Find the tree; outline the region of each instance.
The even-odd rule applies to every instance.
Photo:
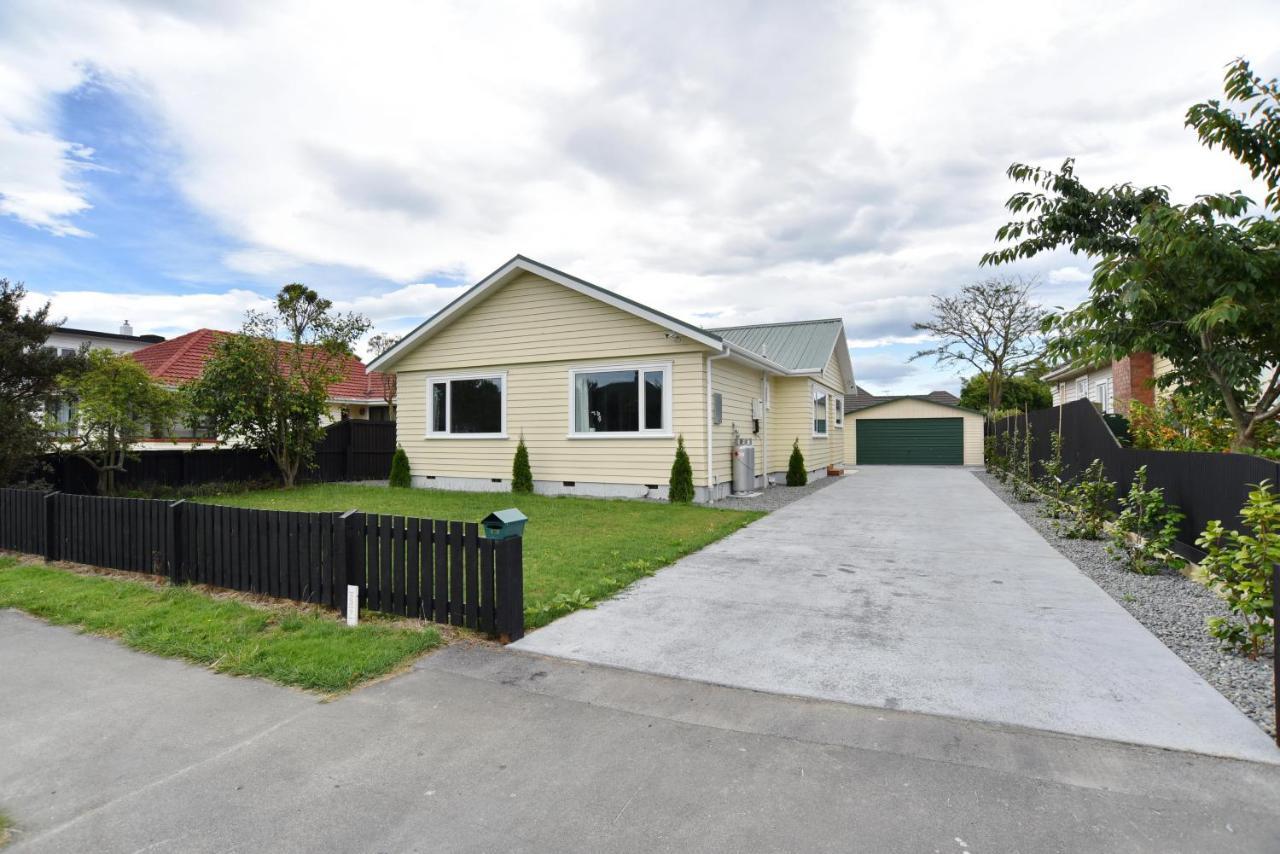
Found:
[[[60,375],[74,368],[82,360],[82,355],[60,356],[54,349],[46,347],[46,341],[59,324],[49,321],[49,303],[33,311],[25,311],[22,305],[27,293],[23,284],[0,278],[0,484],[10,483],[28,474],[41,454],[51,448],[50,436],[39,415],[55,401]]]
[[[1052,390],[1048,385],[1032,374],[1006,377],[996,409],[1035,410],[1052,406]],[[986,377],[980,374],[974,374],[963,381],[959,405],[973,409],[982,410],[990,405],[988,394],[988,383]]]
[[[66,376],[65,389],[76,401],[76,418],[69,451],[87,462],[97,474],[97,490],[100,495],[114,495],[116,474],[126,470],[126,462],[137,457],[132,451],[135,445],[151,436],[163,435],[177,412],[175,394],[155,382],[143,366],[127,354],[118,354],[106,349],[93,349],[88,352],[83,369]]]
[[[808,474],[803,456],[797,438],[794,442],[790,456],[786,478],[786,485],[795,487],[807,485]]]
[[[412,484],[410,464],[406,453],[402,446],[397,446],[393,454],[389,476],[389,486],[400,488],[409,488]]]
[[[684,445],[682,433],[678,438],[675,456],[670,475],[668,496],[671,503],[691,503],[694,498],[694,489],[692,465]]]
[[[250,312],[240,333],[220,338],[199,379],[187,386],[189,407],[208,422],[221,442],[238,442],[259,449],[276,463],[286,488],[292,488],[300,472],[312,462],[316,445],[323,437],[322,421],[328,414],[328,387],[343,377],[347,362],[355,358],[351,348],[370,326],[362,315],[334,313],[331,302],[302,284],[287,284],[277,295],[274,314]],[[275,336],[283,331],[284,342]]]
[[[912,324],[915,330],[927,332],[939,342],[912,355],[911,361],[932,356],[939,365],[966,363],[976,369],[987,385],[986,411],[993,411],[999,407],[1004,385],[1008,378],[1038,364],[1043,352],[1043,338],[1040,331],[1045,312],[1030,300],[1034,282],[1017,278],[992,278],[964,286],[957,295],[932,297],[934,319]]]
[[[522,436],[518,442],[513,462],[512,493],[531,494],[534,489],[532,473],[527,448]]]
[[[1151,351],[1169,359],[1171,370],[1156,382],[1164,388],[1176,387],[1196,404],[1230,419],[1234,430],[1232,450],[1254,449],[1261,426],[1280,417],[1280,230],[1275,218],[1252,213],[1255,203],[1240,192],[1203,195],[1190,204],[1172,204],[1164,187],[1135,188],[1128,183],[1091,191],[1075,176],[1073,160],[1067,160],[1058,172],[1014,163],[1007,173],[1014,182],[1031,184],[1036,192],[1018,192],[1005,205],[1019,219],[999,228],[996,240],[1010,244],[983,256],[982,264],[1004,264],[1064,246],[1095,261],[1089,298],[1075,309],[1048,316],[1043,329],[1054,332],[1047,351],[1058,360],[1077,362],[1115,359],[1136,351]],[[1280,210],[1280,90],[1274,80],[1264,84],[1242,59],[1230,65],[1226,78],[1227,99],[1248,107],[1239,114],[1212,100],[1189,108],[1186,123],[1196,130],[1203,144],[1230,152],[1268,187],[1267,204],[1272,214]]]
[[[376,356],[380,356],[399,343],[402,337],[388,334],[379,334],[371,336],[368,340],[368,346]],[[381,373],[383,379],[382,390],[382,395],[388,406],[392,406],[396,396],[397,373]]]

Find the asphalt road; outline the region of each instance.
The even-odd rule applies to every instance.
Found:
[[[790,851],[943,852],[1280,851],[1280,767],[947,718],[720,687],[484,647],[456,645],[421,660],[413,670],[331,702],[255,680],[229,678],[0,610],[0,806],[16,820],[15,852],[256,851]]]

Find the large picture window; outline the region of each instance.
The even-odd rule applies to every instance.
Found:
[[[814,384],[812,392],[813,402],[813,432],[815,436],[825,436],[828,431],[828,394],[825,388]]]
[[[429,435],[479,438],[505,436],[506,378],[503,374],[478,376],[433,377],[428,380],[428,415]]]
[[[669,429],[670,365],[622,366],[571,370],[570,377],[571,414],[570,433],[575,436],[669,434]]]

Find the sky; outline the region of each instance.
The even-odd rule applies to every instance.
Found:
[[[841,316],[859,384],[880,394],[960,388],[956,369],[908,358],[927,344],[911,327],[929,316],[931,297],[996,274],[1036,279],[1036,299],[1049,306],[1074,304],[1086,294],[1090,266],[1064,251],[995,270],[979,267],[1016,187],[1003,174],[1013,161],[1053,167],[1075,156],[1078,176],[1094,187],[1125,181],[1169,186],[1177,200],[1235,188],[1261,195],[1233,159],[1200,147],[1182,121],[1188,105],[1221,95],[1223,67],[1243,55],[1266,77],[1280,75],[1280,18],[1271,2],[1077,2],[512,2],[77,2],[8,0],[0,6],[0,277],[21,282],[70,326],[173,335],[204,326],[234,330],[286,282],[303,281],[343,308],[369,315],[378,333],[404,333],[518,252],[705,327]]]

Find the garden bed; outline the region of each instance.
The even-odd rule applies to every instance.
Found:
[[[1057,535],[1051,520],[1041,515],[1042,503],[1018,501],[1009,488],[986,472],[974,472],[976,476],[1059,551],[1225,697],[1269,734],[1275,735],[1275,715],[1272,660],[1268,655],[1255,660],[1224,650],[1206,631],[1206,617],[1230,615],[1225,605],[1210,589],[1176,571],[1166,569],[1158,575],[1143,575],[1129,571],[1107,552],[1107,540],[1068,539]]]

